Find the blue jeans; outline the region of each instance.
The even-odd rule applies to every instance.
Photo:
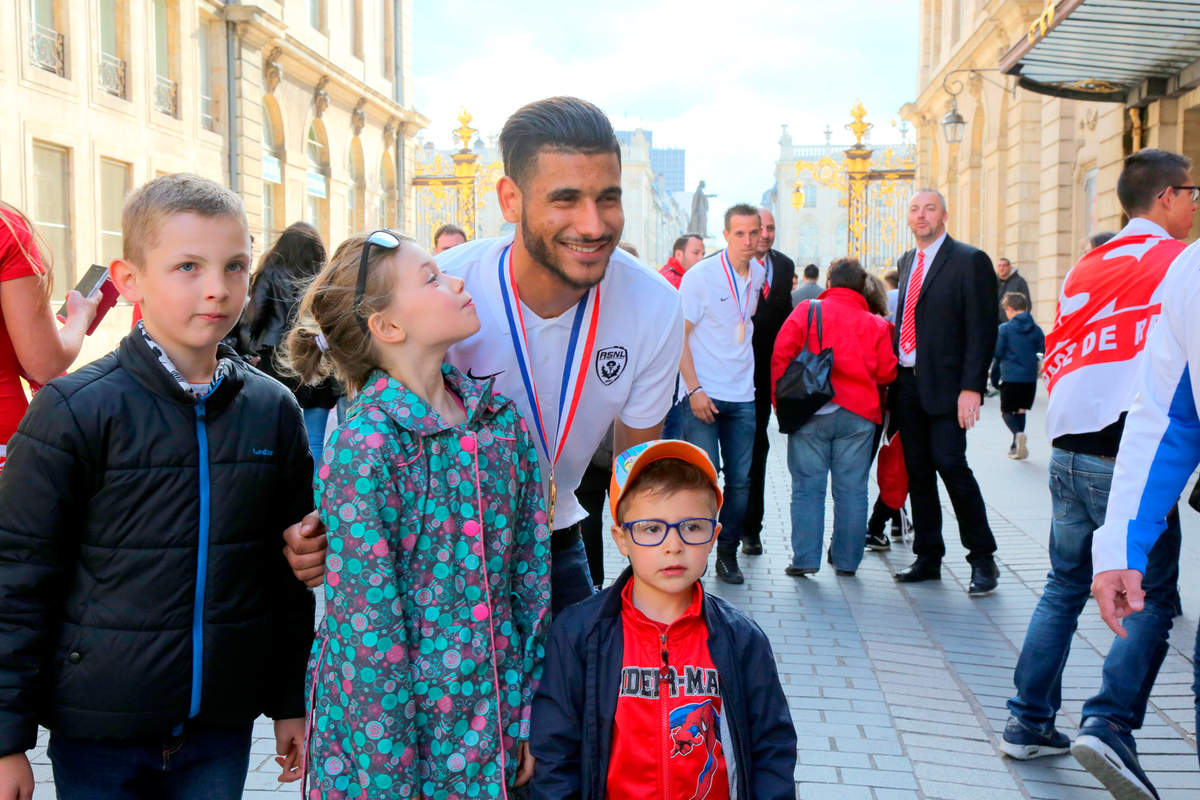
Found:
[[[325,433],[330,410],[321,408],[303,409],[303,417],[315,470],[320,463],[324,447]]]
[[[552,614],[557,616],[560,611],[575,603],[590,597],[594,591],[584,542],[580,539],[561,551],[551,553],[551,596]],[[580,527],[578,523],[573,527]]]
[[[833,564],[838,570],[856,571],[862,559],[867,525],[867,487],[876,427],[873,422],[841,407],[831,413],[813,416],[799,431],[788,435],[788,466],[792,481],[791,511],[793,566],[808,569],[819,569],[824,532],[826,485],[831,474],[834,506],[834,525],[831,550]]]
[[[683,417],[686,412],[685,407],[688,403],[688,400],[681,400],[671,406],[664,420],[662,435],[662,439],[679,439],[683,437]]]
[[[237,800],[241,798],[248,770],[252,725],[228,729],[186,727],[180,735],[128,741],[105,741],[74,739],[52,732],[47,753],[52,762],[55,787],[59,800]]]
[[[1094,531],[1103,524],[1114,465],[1114,461],[1054,448],[1049,466],[1053,514],[1049,546],[1051,563],[1046,586],[1032,616],[1014,674],[1017,695],[1008,701],[1008,709],[1023,726],[1038,733],[1049,733],[1061,704],[1062,675],[1079,616],[1089,598],[1092,575],[1091,547]],[[1146,593],[1144,610],[1125,619],[1127,638],[1116,637],[1103,665],[1101,690],[1083,704],[1082,718],[1100,717],[1121,727],[1130,746],[1133,738],[1127,733],[1142,726],[1149,694],[1168,649],[1168,633],[1181,605],[1177,587],[1181,532],[1177,513],[1171,512],[1166,529],[1150,552],[1143,584]]]
[[[718,412],[713,423],[703,423],[691,410],[690,402],[686,405],[683,415],[683,438],[705,450],[714,465],[723,471],[723,504],[719,514],[721,529],[716,547],[719,556],[735,556],[741,537],[743,520],[749,497],[749,477],[756,423],[755,401],[733,402],[713,399]]]

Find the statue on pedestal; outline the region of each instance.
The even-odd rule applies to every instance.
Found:
[[[708,198],[718,196],[714,194],[708,194],[704,193],[705,181],[701,180],[692,198],[691,213],[687,232],[694,232],[703,237],[708,237],[707,225]]]

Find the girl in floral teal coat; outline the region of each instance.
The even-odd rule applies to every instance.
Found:
[[[334,371],[357,395],[344,424],[337,429],[317,470],[316,497],[328,536],[324,619],[313,646],[305,798],[494,798],[527,781],[533,765],[527,747],[531,698],[540,674],[549,604],[548,529],[534,445],[513,402],[491,392],[491,382],[469,379],[442,362],[449,345],[478,331],[478,318],[460,280],[441,274],[432,258],[408,240],[387,230],[346,240],[308,290],[288,346],[290,367],[308,382]]]

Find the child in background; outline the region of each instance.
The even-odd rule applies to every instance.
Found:
[[[1005,294],[1001,303],[1009,321],[999,327],[991,378],[992,383],[1000,389],[1002,418],[1014,436],[1007,455],[1014,459],[1026,459],[1028,455],[1025,427],[1026,415],[1035,397],[1039,360],[1045,349],[1045,336],[1030,314],[1030,302],[1024,294],[1012,292]]]
[[[112,264],[113,281],[126,298],[141,305],[145,317],[111,354],[47,385],[37,394],[11,442],[0,485],[0,798],[30,798],[34,781],[25,752],[35,746],[38,722],[50,728],[49,752],[58,797],[64,800],[234,800],[241,797],[248,768],[253,720],[262,712],[274,718],[282,781],[300,778],[305,658],[312,640],[313,600],[287,567],[280,548],[281,532],[311,509],[311,463],[299,407],[287,390],[218,344],[238,319],[248,288],[250,237],[241,200],[222,186],[197,176],[173,175],[155,179],[131,194],[122,213],[123,257]]]
[[[548,532],[536,450],[514,403],[492,392],[491,380],[471,380],[443,362],[449,346],[480,329],[475,308],[460,279],[442,274],[433,258],[403,236],[381,230],[347,239],[308,289],[286,348],[292,369],[308,384],[334,373],[356,397],[318,465],[316,494],[329,541],[325,582],[326,616],[313,651],[307,798],[506,797],[507,787],[527,783],[533,768],[528,752],[530,702],[540,672],[550,599]]]
[[[535,696],[531,748],[536,760],[533,797],[547,799],[613,800],[740,797],[758,800],[791,800],[795,795],[796,735],[768,639],[756,624],[726,602],[704,592],[699,580],[716,539],[721,495],[714,468],[703,450],[685,441],[661,440],[631,447],[615,460],[609,494],[615,544],[631,564],[610,588],[562,612],[552,626],[542,681]]]

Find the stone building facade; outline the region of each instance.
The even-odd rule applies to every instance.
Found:
[[[918,147],[917,184],[936,187],[948,197],[950,234],[987,250],[993,259],[1008,257],[1029,282],[1039,323],[1051,323],[1061,280],[1083,251],[1083,243],[1092,233],[1119,230],[1125,221],[1114,191],[1124,156],[1141,146],[1154,146],[1185,153],[1200,161],[1200,65],[1192,65],[1199,36],[1194,20],[1179,20],[1179,39],[1169,48],[1153,46],[1148,26],[1163,23],[1162,14],[1196,16],[1200,10],[1180,11],[1181,4],[1159,4],[1151,0],[1106,4],[1084,0],[922,0],[917,99],[900,110],[916,130]],[[1113,48],[1127,46],[1137,51],[1138,70],[1113,68]],[[961,142],[950,143],[944,122],[953,111],[962,116]]]
[[[412,138],[427,122],[410,104],[411,0],[263,0],[246,4],[206,0],[14,0],[0,5],[0,39],[14,44],[0,53],[0,197],[27,212],[51,245],[58,297],[93,263],[107,263],[121,251],[120,210],[126,192],[158,174],[193,171],[228,185],[245,199],[257,255],[290,222],[308,218],[332,245],[350,232],[381,224],[408,228]]]

